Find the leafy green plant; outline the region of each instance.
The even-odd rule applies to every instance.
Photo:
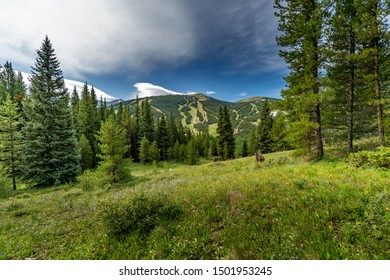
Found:
[[[366,165],[372,166],[378,168],[390,168],[390,148],[385,147],[381,147],[376,151],[361,151],[357,153],[351,153],[348,159],[348,160],[350,164],[351,165],[355,167],[360,167]]]
[[[141,234],[147,234],[156,226],[161,222],[165,220],[169,220],[177,218],[181,212],[180,208],[165,198],[163,197],[150,197],[142,193],[134,196],[128,200],[123,200],[112,202],[106,202],[101,204],[100,209],[100,217],[107,230],[108,235],[112,237],[120,238],[132,233],[137,232]]]
[[[93,172],[89,171],[91,170],[87,170],[78,178],[80,182],[79,185],[83,191],[92,191],[96,189],[100,189],[109,184],[109,178],[100,172],[99,171]]]

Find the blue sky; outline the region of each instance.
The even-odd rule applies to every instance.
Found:
[[[39,48],[46,33],[52,42],[63,69],[65,78],[89,83],[109,94],[118,98],[129,99],[137,94],[141,96],[176,93],[203,92],[219,99],[233,101],[252,96],[260,96],[280,97],[280,91],[284,86],[283,76],[287,75],[287,67],[279,57],[275,39],[277,32],[277,20],[274,16],[273,1],[267,0],[248,0],[242,1],[228,0],[126,0],[12,0],[2,4],[2,23],[0,27],[0,65],[8,60],[12,62],[15,69],[28,73],[35,60],[36,54],[35,50]]]

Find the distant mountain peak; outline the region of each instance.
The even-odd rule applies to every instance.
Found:
[[[244,102],[253,102],[257,101],[264,102],[267,100],[273,100],[273,98],[271,98],[263,96],[255,96],[253,97],[245,98],[238,101],[237,102],[237,103]]]

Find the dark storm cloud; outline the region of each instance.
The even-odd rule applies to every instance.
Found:
[[[191,15],[191,24],[196,33],[195,48],[197,55],[197,59],[207,62],[214,66],[221,68],[220,70],[227,74],[238,72],[255,73],[277,70],[281,69],[285,66],[278,56],[275,40],[277,29],[277,21],[274,16],[273,1],[265,0],[261,1],[257,0],[241,1],[227,0],[223,1],[215,0],[202,0],[200,1],[186,1],[186,7],[187,13]]]
[[[164,69],[170,70],[193,63],[199,63],[201,67],[210,67],[226,74],[233,73],[237,71],[251,73],[275,70],[281,68],[281,62],[277,57],[275,44],[276,20],[273,15],[272,0],[248,0],[244,1],[228,0],[146,0],[142,1],[134,0],[129,1],[121,0],[114,1],[106,0],[60,0],[56,1],[44,0],[15,0],[3,3],[3,20],[6,24],[0,25],[0,59],[5,60],[12,58],[14,62],[21,64],[31,64],[41,41],[47,33],[52,40],[65,71],[75,77],[91,74],[103,74],[115,71],[125,71],[142,73]],[[15,13],[20,20],[14,20]]]

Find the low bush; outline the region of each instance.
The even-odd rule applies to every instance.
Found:
[[[0,198],[5,198],[9,197],[12,193],[12,188],[10,180],[0,169]]]
[[[350,164],[351,165],[355,167],[360,167],[366,165],[372,166],[378,168],[390,168],[390,148],[382,147],[381,147],[376,151],[362,151],[355,153],[351,153],[349,156],[348,160]]]
[[[90,170],[86,170],[82,175],[78,177],[80,183],[79,184],[80,188],[84,191],[92,191],[101,188],[105,187],[108,183],[109,180],[103,175],[99,172],[91,172]]]
[[[141,193],[134,196],[128,200],[113,201],[102,203],[100,206],[100,211],[99,216],[107,230],[107,234],[111,237],[120,238],[132,233],[137,232],[141,234],[148,234],[153,228],[161,223],[161,222],[175,219],[180,215],[181,211],[179,207],[164,197],[151,197]]]

